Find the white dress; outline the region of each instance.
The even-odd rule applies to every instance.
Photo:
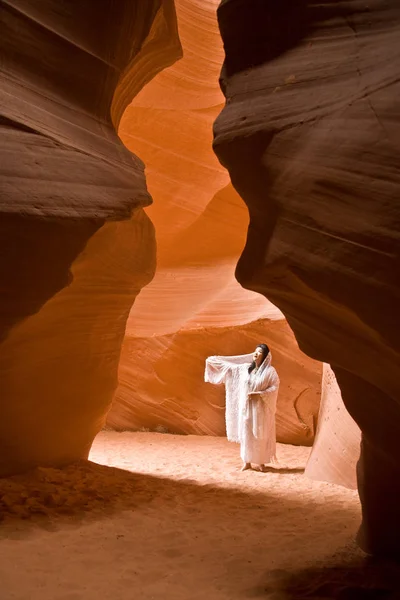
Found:
[[[279,378],[276,371],[271,365],[272,354],[270,352],[256,372],[248,373],[248,369],[252,361],[252,354],[228,357],[213,356],[206,359],[205,381],[216,384],[225,384],[226,390],[226,428],[228,440],[240,443],[240,455],[244,463],[267,464],[276,461],[276,433],[275,418],[277,398],[279,387]],[[248,393],[256,393],[255,397],[248,398]]]

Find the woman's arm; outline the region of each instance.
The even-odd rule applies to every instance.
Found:
[[[254,397],[256,398],[277,391],[277,390],[279,386],[277,385],[273,385],[271,386],[265,390],[254,392],[250,392],[248,395],[249,398]]]
[[[226,378],[233,370],[242,368],[240,364],[234,364],[224,357],[218,356],[211,356],[206,359],[205,378],[205,382],[216,384],[222,384],[226,382]]]
[[[278,375],[275,369],[272,367],[273,371],[269,379],[268,384],[269,384],[267,388],[262,390],[251,392],[248,395],[249,398],[260,399],[264,396],[268,396],[268,395],[278,391],[280,382]]]

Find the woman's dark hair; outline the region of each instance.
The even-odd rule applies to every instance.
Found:
[[[269,353],[270,351],[269,347],[265,344],[263,343],[256,345],[256,348],[261,348],[263,352],[262,357],[262,359],[261,363],[263,362]],[[253,371],[256,366],[255,360],[254,362],[253,360],[251,364],[249,367],[248,372],[249,374]]]

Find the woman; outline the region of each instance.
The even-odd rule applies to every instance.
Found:
[[[226,387],[226,427],[228,440],[240,443],[241,455],[243,463],[242,471],[252,468],[252,464],[256,464],[256,469],[264,471],[267,463],[276,462],[276,438],[275,419],[276,405],[279,386],[279,378],[276,371],[271,365],[271,354],[266,344],[259,344],[253,354],[228,357],[213,356],[206,359],[205,381],[216,384],[224,383]]]

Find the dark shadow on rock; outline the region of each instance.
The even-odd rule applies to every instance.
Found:
[[[89,218],[80,220],[75,218],[36,218],[24,215],[2,214],[0,225],[0,271],[2,311],[0,317],[0,343],[6,338],[10,329],[22,320],[35,314],[52,297],[72,282],[72,275],[70,268],[76,258],[86,246],[89,240],[104,223],[104,219]]]
[[[350,560],[343,557],[333,556],[329,565],[311,568],[293,573],[289,573],[281,571],[270,572],[266,578],[265,584],[251,592],[248,597],[265,598],[269,600],[400,600],[400,563],[367,558],[358,558]]]
[[[281,0],[277,3],[273,0],[243,0],[223,0],[217,11],[218,21],[227,57],[224,63],[224,68],[228,76],[259,65],[276,57],[292,48],[306,35],[310,25],[310,15],[306,0]]]

